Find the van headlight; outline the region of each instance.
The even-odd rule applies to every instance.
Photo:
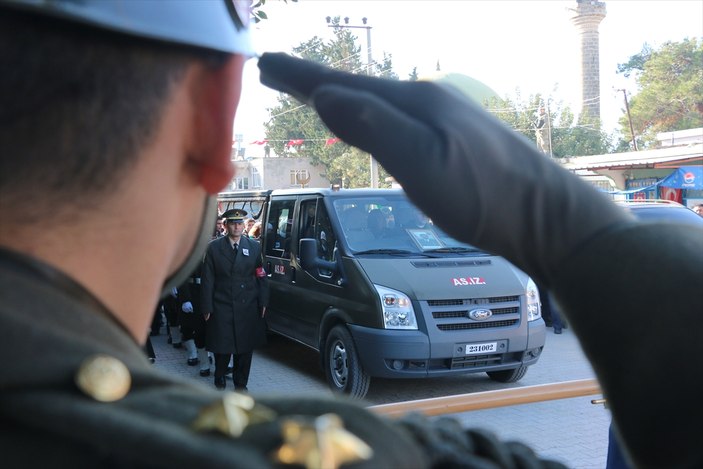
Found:
[[[385,329],[397,329],[418,330],[416,318],[412,304],[408,296],[398,291],[377,285],[373,285],[376,289],[380,299],[383,316],[383,321]]]
[[[527,313],[528,321],[533,321],[541,318],[541,307],[540,298],[537,286],[531,278],[529,278],[526,288],[527,309]]]

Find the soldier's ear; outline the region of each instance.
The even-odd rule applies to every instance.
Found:
[[[234,54],[222,65],[214,68],[203,65],[196,65],[190,84],[193,109],[192,136],[190,142],[191,150],[188,156],[189,163],[194,165],[198,182],[209,194],[216,194],[229,183],[234,175],[234,167],[231,161],[233,122],[241,91],[244,57]]]

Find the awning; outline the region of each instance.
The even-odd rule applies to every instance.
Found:
[[[651,190],[659,186],[680,189],[703,190],[703,166],[682,166],[677,169],[666,177],[649,186],[626,190],[603,191],[609,194],[631,194],[639,192]]]
[[[677,169],[668,176],[658,183],[662,186],[679,189],[684,189],[703,190],[703,166],[682,166]]]

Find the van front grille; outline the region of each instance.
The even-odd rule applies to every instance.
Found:
[[[501,354],[492,354],[490,355],[478,355],[462,357],[456,357],[451,360],[451,369],[472,368],[477,367],[481,367],[500,364],[502,363],[504,356]]]
[[[519,296],[503,296],[501,297],[477,298],[458,299],[436,300],[429,300],[427,302],[430,307],[441,306],[459,306],[464,305],[469,306],[473,305],[490,304],[509,302],[519,302]]]
[[[437,329],[441,331],[452,331],[476,329],[513,327],[519,325],[521,317],[520,304],[520,296],[508,296],[481,298],[430,300],[425,302]],[[471,319],[470,312],[475,309],[485,309],[491,311],[491,316],[481,320]]]
[[[516,318],[515,320],[484,322],[461,323],[449,324],[437,324],[438,329],[442,331],[471,330],[469,329],[497,328],[513,326],[519,322]]]

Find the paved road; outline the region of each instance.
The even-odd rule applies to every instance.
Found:
[[[493,431],[505,440],[518,440],[526,443],[542,456],[559,460],[574,468],[592,469],[605,467],[607,448],[607,430],[610,419],[609,412],[600,405],[591,405],[590,400],[598,396],[593,396],[456,414],[452,414],[467,427],[482,427]],[[518,383],[508,384],[492,382],[485,374],[468,375],[426,380],[417,379],[405,380],[372,379],[370,390],[365,400],[370,405],[388,403],[539,384],[593,377],[593,373],[570,329],[560,335],[548,334],[545,350],[539,362],[528,370],[527,375]],[[251,394],[306,395],[331,395],[320,367],[317,353],[299,344],[271,335],[267,346],[255,352],[249,386]],[[212,386],[212,378],[198,377],[198,367],[187,367],[184,352],[167,345],[165,335],[151,337],[157,356],[156,366],[161,369],[197,380],[208,386]]]

